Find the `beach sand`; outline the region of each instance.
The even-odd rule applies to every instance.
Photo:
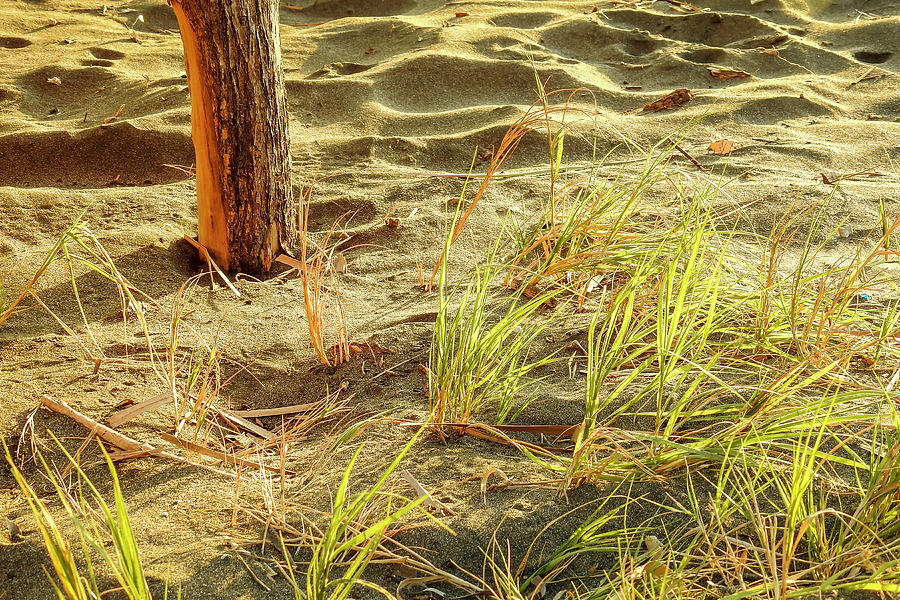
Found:
[[[740,209],[742,227],[765,235],[786,211],[831,199],[825,227],[850,226],[828,248],[833,255],[851,254],[858,243],[881,230],[879,204],[896,215],[900,148],[900,5],[894,0],[499,1],[349,0],[298,1],[281,9],[281,41],[289,104],[294,181],[297,191],[314,181],[309,230],[320,235],[344,214],[346,272],[339,278],[352,340],[391,349],[380,364],[363,356],[338,369],[320,368],[307,339],[301,283],[236,280],[241,298],[205,279],[191,297],[190,323],[247,368],[224,389],[220,400],[231,409],[274,407],[314,401],[344,382],[354,416],[386,410],[395,418],[422,419],[427,410],[426,379],[416,365],[425,363],[438,299],[418,288],[420,267],[430,275],[463,181],[447,174],[483,171],[508,127],[536,100],[535,71],[547,90],[574,89],[566,158],[574,163],[609,154],[603,173],[639,167],[623,138],[647,147],[670,135],[682,136],[679,146],[708,172],[676,153],[670,163],[697,176],[730,180],[720,201]],[[165,347],[168,312],[181,285],[203,267],[182,237],[197,235],[189,100],[177,24],[171,9],[159,0],[0,0],[0,283],[12,298],[28,283],[59,234],[81,213],[127,279],[161,305],[147,310],[154,339]],[[232,507],[262,503],[252,473],[237,492],[233,481],[158,458],[122,462],[119,468],[140,547],[154,585],[167,578],[189,598],[293,598],[280,575],[261,588],[233,556],[233,544],[261,539],[263,527]],[[482,547],[497,527],[521,551],[548,522],[606,491],[586,485],[560,500],[552,488],[516,487],[482,497],[478,484],[463,480],[495,466],[522,483],[548,477],[514,450],[470,438],[419,444],[406,468],[458,514],[447,519],[456,538],[431,527],[409,537],[438,565],[451,569],[450,560],[480,571]],[[13,448],[41,394],[50,394],[100,421],[122,402],[150,399],[164,387],[149,367],[111,363],[98,371],[49,313],[34,307],[0,325],[0,434]],[[143,347],[132,318],[124,327],[114,286],[84,268],[73,273],[93,337],[87,336],[65,265],[50,269],[34,289],[55,314],[107,357],[140,356]],[[455,246],[451,271],[458,276],[484,254],[511,214],[531,215],[548,188],[546,175],[522,175],[495,180]],[[41,568],[50,566],[27,510],[4,463],[0,468],[0,515],[22,524],[24,541],[0,544],[0,598],[54,598]],[[583,382],[570,378],[564,366],[543,382],[525,421],[572,425],[581,419]],[[343,452],[327,474],[288,490],[296,523],[303,506],[316,519],[349,456]],[[387,464],[412,431],[384,425],[369,429],[360,480]],[[121,429],[130,436],[170,449],[157,434],[172,427],[171,409],[144,414]],[[527,137],[505,168],[513,173],[547,165],[547,139],[536,133]],[[61,416],[38,411],[33,430],[45,441],[48,427],[76,448],[85,432]],[[289,459],[301,471],[317,454],[323,426],[297,443]],[[669,110],[644,111],[642,107],[682,87],[693,91],[693,100]],[[559,544],[589,507],[558,522],[543,548]],[[735,142],[729,156],[708,150],[719,139]],[[383,566],[372,575],[388,586],[396,573]],[[747,77],[721,79],[712,71],[739,70]],[[562,322],[553,344],[568,344]],[[838,188],[826,182],[850,175]],[[102,481],[103,466],[88,471]]]

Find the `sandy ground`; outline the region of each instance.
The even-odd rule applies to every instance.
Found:
[[[575,89],[570,160],[610,152],[610,174],[632,156],[618,146],[623,136],[645,145],[690,126],[680,146],[701,163],[731,176],[730,201],[745,208],[746,226],[764,234],[792,203],[803,206],[835,194],[829,223],[847,222],[851,234],[833,247],[838,254],[879,228],[879,201],[895,215],[900,137],[900,5],[893,0],[825,0],[563,1],[320,0],[314,7],[282,7],[282,43],[289,101],[294,176],[298,188],[317,177],[309,228],[320,233],[346,212],[348,272],[340,278],[353,341],[370,340],[393,351],[379,367],[360,357],[341,369],[320,369],[308,344],[300,283],[239,280],[240,300],[223,287],[201,287],[192,294],[190,322],[212,340],[217,331],[230,359],[249,367],[222,392],[228,408],[271,407],[314,401],[344,381],[354,416],[385,410],[400,418],[421,418],[427,406],[423,373],[437,301],[417,288],[419,265],[434,265],[448,214],[445,202],[459,194],[460,180],[440,176],[467,170],[477,145],[479,171],[509,125],[535,100],[534,69],[549,89]],[[167,315],[179,287],[201,267],[181,237],[197,233],[193,181],[183,168],[193,164],[189,102],[177,24],[170,8],[160,1],[0,1],[0,281],[11,297],[32,277],[53,242],[81,211],[124,275],[161,306],[148,312],[156,342],[164,344]],[[152,581],[183,585],[184,598],[292,598],[280,576],[264,591],[230,553],[230,543],[261,539],[261,527],[240,513],[233,521],[235,484],[227,478],[157,459],[140,459],[119,466]],[[409,536],[437,564],[452,569],[449,560],[480,570],[480,552],[496,527],[520,550],[553,518],[610,492],[590,485],[561,500],[551,488],[513,488],[482,498],[477,485],[463,480],[496,465],[518,481],[538,481],[547,476],[514,451],[466,438],[444,446],[431,439],[419,443],[407,467],[458,514],[446,522],[459,533],[454,539],[434,529]],[[147,366],[106,364],[97,375],[75,341],[45,312],[33,308],[0,325],[0,435],[13,446],[41,394],[51,394],[99,420],[121,402],[144,400],[162,391],[160,380]],[[48,565],[38,536],[5,466],[0,467],[0,511],[26,532],[21,542],[0,541],[0,599],[53,597],[41,568]],[[485,250],[514,206],[535,207],[546,178],[520,176],[495,183],[454,251],[457,273]],[[142,347],[132,320],[124,329],[114,287],[82,269],[74,274],[96,347],[107,357],[139,356]],[[533,423],[578,423],[583,384],[561,366],[539,387],[538,400],[522,418]],[[65,267],[52,269],[36,288],[43,301],[78,332],[85,333]],[[337,456],[330,473],[285,492],[315,520],[348,455]],[[361,473],[383,466],[411,432],[383,425],[370,430]],[[167,447],[156,432],[172,427],[171,411],[150,412],[122,428],[128,435]],[[85,433],[62,417],[38,411],[33,429],[41,438],[48,427],[76,447]],[[508,167],[524,168],[546,164],[546,139],[529,137]],[[315,457],[328,424],[309,432],[290,455],[290,463],[304,469]],[[671,111],[645,112],[642,107],[678,88],[692,89],[695,99]],[[590,507],[560,521],[546,538],[548,547],[559,543]],[[574,316],[547,343],[562,346],[584,321]],[[727,158],[708,151],[711,141],[733,140],[737,147]],[[248,475],[242,503],[261,505],[255,479]],[[719,68],[745,71],[746,78],[720,79],[710,74]],[[822,181],[861,172],[837,191]],[[385,567],[375,574],[388,584],[395,574]],[[385,226],[387,217],[401,217],[401,227]]]

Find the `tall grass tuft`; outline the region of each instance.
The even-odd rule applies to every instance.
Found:
[[[86,575],[82,574],[78,562],[50,512],[16,466],[5,443],[4,452],[13,474],[31,509],[48,552],[59,583],[49,580],[60,600],[91,600],[104,596],[99,589],[94,566],[91,561],[91,551],[99,555],[118,581],[120,588],[130,600],[152,600],[115,467],[105,449],[101,446],[113,484],[113,506],[109,505],[76,461],[54,436],[54,440],[78,476],[77,494],[74,498],[64,488],[58,476],[42,455],[38,453],[46,477],[50,481],[67,516],[77,531],[85,565]],[[107,539],[111,541],[112,551],[108,550]]]
[[[342,217],[336,220],[321,242],[314,242],[309,235],[308,228],[309,206],[314,186],[310,185],[302,195],[299,212],[300,273],[304,292],[304,301],[309,335],[316,355],[323,365],[340,364],[350,359],[350,352],[346,317],[341,299],[339,282],[334,265],[335,245],[328,246]],[[326,332],[334,327],[335,344],[331,348],[331,358],[326,341]],[[330,285],[332,294],[327,293]]]
[[[350,496],[351,475],[356,461],[363,447],[357,449],[344,473],[334,497],[330,520],[313,550],[306,576],[306,600],[344,600],[351,594],[355,585],[363,585],[390,599],[392,595],[377,584],[361,579],[362,572],[374,557],[389,527],[399,519],[416,508],[425,500],[424,496],[411,501],[391,494],[386,515],[371,525],[360,525],[359,521],[363,513],[377,497],[388,494],[382,489],[388,478],[399,465],[417,438],[418,434],[412,438],[375,483],[367,489],[354,496]],[[340,576],[335,576],[333,572],[348,553],[350,557]],[[400,506],[394,507],[393,502],[398,502]],[[300,590],[295,582],[295,590]]]
[[[496,410],[496,423],[501,424],[514,417],[530,400],[519,398],[532,382],[532,373],[553,361],[552,357],[529,358],[531,347],[547,325],[548,320],[537,317],[541,310],[553,301],[554,293],[540,294],[528,299],[523,290],[496,299],[491,293],[504,266],[492,263],[497,256],[496,248],[488,255],[486,264],[477,265],[463,293],[450,293],[447,266],[452,238],[452,234],[445,240],[444,255],[440,265],[438,285],[439,307],[430,349],[428,374],[430,411],[429,421],[440,431],[442,424],[468,423],[475,414],[488,407]]]
[[[157,358],[149,333],[145,315],[145,306],[157,304],[154,300],[136,288],[119,270],[103,244],[92,231],[84,217],[88,209],[84,210],[60,235],[46,254],[41,265],[17,297],[10,301],[0,289],[0,327],[12,316],[24,309],[21,304],[29,297],[63,327],[65,331],[75,339],[86,355],[96,363],[96,369],[104,361],[116,362],[122,359],[111,359],[105,356],[102,349],[93,337],[76,280],[76,268],[86,268],[100,276],[114,285],[120,301],[123,326],[127,326],[129,315],[134,314],[142,330],[142,335],[152,363]],[[85,343],[79,335],[41,300],[35,289],[38,282],[53,265],[61,262],[65,264],[65,268],[85,330],[92,341],[92,347]]]

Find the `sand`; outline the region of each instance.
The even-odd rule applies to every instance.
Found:
[[[565,1],[320,0],[312,7],[282,6],[281,35],[289,102],[294,178],[298,189],[316,178],[309,229],[323,233],[345,212],[347,272],[340,278],[352,338],[392,349],[382,365],[393,373],[373,380],[380,369],[362,358],[336,370],[319,368],[307,341],[300,283],[239,280],[240,300],[223,287],[198,289],[191,298],[191,323],[211,339],[217,332],[231,359],[248,367],[221,396],[229,408],[270,407],[313,401],[345,381],[354,415],[386,409],[399,418],[421,418],[427,406],[419,363],[425,364],[437,299],[417,288],[419,265],[433,266],[448,216],[446,201],[459,195],[461,181],[441,175],[466,171],[478,146],[474,170],[481,171],[509,125],[536,99],[534,69],[548,89],[575,89],[568,160],[575,162],[609,152],[610,174],[631,159],[622,137],[647,145],[681,131],[681,147],[702,165],[731,179],[728,201],[745,209],[745,226],[763,234],[793,205],[804,206],[834,196],[826,225],[847,221],[849,236],[830,248],[838,256],[879,228],[879,202],[896,215],[900,127],[900,5],[893,0],[825,0]],[[196,234],[189,103],[180,41],[173,12],[162,1],[0,1],[0,281],[11,297],[32,277],[52,243],[80,212],[126,277],[163,307],[149,311],[153,335],[163,341],[166,316],[180,285],[202,267],[181,237]],[[292,598],[280,576],[264,591],[230,553],[229,541],[259,540],[262,528],[242,515],[232,523],[234,484],[227,479],[157,459],[140,459],[119,466],[151,580],[183,585],[184,598]],[[410,470],[459,514],[446,522],[460,534],[453,539],[434,530],[417,538],[439,566],[455,560],[478,570],[482,547],[498,524],[519,550],[551,519],[607,492],[589,485],[560,500],[552,489],[514,488],[482,498],[477,485],[462,480],[495,465],[519,481],[538,481],[547,476],[512,450],[466,438],[444,446],[431,439],[418,447]],[[156,396],[162,384],[149,368],[111,364],[93,376],[93,364],[49,314],[33,308],[0,325],[0,435],[13,446],[42,393],[61,398],[97,420],[109,415],[117,403]],[[0,468],[0,513],[22,524],[24,541],[0,544],[0,598],[53,598],[41,568],[49,564],[30,518],[5,465]],[[534,210],[547,178],[522,176],[495,182],[454,250],[453,270],[463,272],[497,235],[512,206]],[[83,269],[74,273],[95,345],[112,358],[141,352],[133,321],[123,327],[113,286]],[[526,421],[576,424],[583,382],[569,378],[564,367],[542,384]],[[35,290],[63,321],[85,334],[65,268],[55,268]],[[363,471],[387,464],[383,447],[399,449],[408,429],[372,428]],[[132,437],[158,443],[157,431],[171,427],[171,412],[149,413],[122,428]],[[288,493],[296,504],[323,509],[335,472]],[[62,417],[38,411],[34,429],[42,438],[48,427],[76,447],[85,434]],[[533,134],[507,166],[512,170],[546,165],[546,139]],[[691,89],[694,99],[672,110],[645,112],[642,107],[679,88]],[[308,464],[323,430],[313,430],[291,458],[298,465]],[[560,524],[547,543],[560,543],[583,510]],[[717,140],[732,140],[736,147],[727,157],[707,150]],[[742,70],[748,77],[721,80],[710,73],[721,69]],[[836,189],[822,181],[862,172]],[[672,162],[687,171],[700,172],[683,157]],[[260,502],[249,481],[244,503]],[[401,217],[401,227],[386,227],[387,217]],[[391,582],[389,568],[375,575]]]

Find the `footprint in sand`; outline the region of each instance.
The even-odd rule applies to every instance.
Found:
[[[112,49],[100,47],[93,47],[88,50],[94,58],[104,60],[114,61],[123,59],[125,57],[125,53]]]
[[[13,49],[17,49],[24,48],[31,45],[31,41],[24,38],[3,36],[0,36],[0,48]]]
[[[366,65],[349,62],[334,62],[312,73],[310,76],[314,78],[342,76],[350,75],[360,73],[370,69],[376,65]]]
[[[693,13],[682,16],[672,16],[631,9],[608,10],[609,26],[619,28],[636,28],[648,31],[652,34],[672,41],[693,42],[702,41],[705,45],[713,47],[755,48],[761,45],[776,45],[786,40],[787,36],[776,26],[753,16],[713,12]]]
[[[14,100],[19,95],[15,89],[6,86],[0,85],[0,103]]]
[[[88,50],[93,57],[92,59],[84,59],[79,62],[84,66],[111,67],[116,63],[114,61],[120,60],[126,56],[123,52],[111,49],[99,47],[95,47]]]
[[[62,188],[94,189],[115,185],[144,185],[173,183],[188,178],[182,171],[165,166],[171,164],[189,165],[194,161],[193,146],[187,132],[163,132],[139,128],[123,121],[105,129],[92,128],[75,133],[60,131],[21,132],[0,136],[0,186],[13,186],[23,188],[53,187]],[[66,174],[66,178],[61,180],[61,174]]]
[[[880,52],[866,51],[862,50],[853,53],[853,57],[860,62],[871,64],[882,64],[888,61],[893,56],[893,52]]]
[[[504,27],[518,29],[539,29],[560,16],[559,14],[552,12],[529,12],[510,12],[501,14],[491,19],[493,25],[499,27]]]
[[[376,2],[360,2],[356,0],[318,0],[305,8],[302,15],[315,19],[331,19],[351,16],[356,17],[380,17],[404,14],[420,10],[419,3],[414,0],[380,0]]]

